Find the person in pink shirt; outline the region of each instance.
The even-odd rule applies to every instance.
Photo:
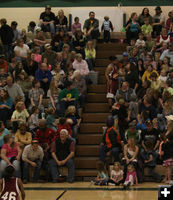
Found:
[[[82,59],[82,54],[76,54],[76,58],[73,63],[72,66],[73,64],[73,69],[75,70],[79,70],[81,75],[85,77],[89,74],[89,70],[88,65],[86,61]]]
[[[137,175],[134,167],[132,164],[129,164],[127,168],[127,173],[126,178],[124,184],[124,189],[128,189],[131,184],[131,186],[135,184],[137,185],[138,183]]]
[[[10,135],[6,135],[4,138],[4,145],[2,147],[1,151],[1,155],[2,161],[1,159],[0,165],[1,179],[3,174],[3,173],[5,169],[8,165],[13,165],[16,171],[16,173],[15,175],[20,178],[20,160],[22,152],[22,150],[14,141],[14,139],[11,134]]]
[[[72,25],[72,30],[73,36],[76,32],[76,29],[81,29],[81,23],[79,23],[79,17],[75,17],[74,19],[74,23]]]
[[[39,67],[41,66],[42,60],[42,55],[40,53],[40,47],[36,46],[35,48],[34,46],[34,61],[37,62]]]

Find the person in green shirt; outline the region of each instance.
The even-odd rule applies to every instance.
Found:
[[[145,35],[143,36],[147,36],[147,34],[151,34],[153,31],[152,25],[150,23],[149,18],[147,18],[143,21],[145,22],[144,26],[143,24],[141,28],[143,34]]]
[[[129,123],[129,127],[125,133],[125,141],[126,139],[125,143],[127,143],[128,139],[133,138],[137,141],[138,145],[140,143],[141,137],[141,131],[140,130],[136,130],[136,123],[137,122],[133,121]]]
[[[69,107],[67,106],[74,105],[76,107],[76,111],[78,111],[78,100],[79,96],[78,91],[75,87],[74,89],[73,83],[71,81],[67,81],[65,85],[66,85],[66,88],[62,90],[61,91],[59,95],[60,111],[59,115],[60,117],[64,117],[66,109]]]
[[[99,21],[95,18],[95,14],[92,10],[89,14],[89,19],[85,20],[84,27],[83,25],[84,35],[89,39],[98,39],[99,35],[100,35],[99,32]]]

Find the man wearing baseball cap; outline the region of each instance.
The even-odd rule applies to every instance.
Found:
[[[155,9],[155,13],[156,12],[154,16],[153,17],[153,25],[152,23],[153,27],[153,37],[158,37],[156,36],[160,35],[161,30],[165,23],[165,18],[163,14],[162,13],[161,7],[159,6],[158,5]]]
[[[51,32],[51,34],[54,34],[55,32],[55,28],[54,23],[55,19],[55,15],[52,11],[51,13],[51,9],[50,5],[46,5],[48,6],[45,6],[45,11],[41,13],[40,18],[40,23],[41,23],[40,25],[43,31],[46,32]]]

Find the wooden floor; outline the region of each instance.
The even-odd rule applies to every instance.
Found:
[[[102,187],[98,186],[94,186],[92,183],[84,182],[76,182],[78,183],[70,184],[63,183],[55,184],[30,184],[24,185],[26,194],[26,200],[56,200],[59,195],[67,188],[67,192],[59,199],[62,200],[98,200],[102,199],[107,200],[157,200],[158,198],[158,191],[157,193],[158,184],[152,183],[147,183],[141,184],[135,187],[131,187],[130,190],[126,191],[122,190],[121,186],[117,187],[109,186]]]

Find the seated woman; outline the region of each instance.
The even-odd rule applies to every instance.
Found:
[[[13,165],[16,171],[15,174],[15,176],[20,178],[21,177],[20,164],[20,160],[22,152],[17,143],[15,143],[13,138],[11,134],[4,136],[4,143],[6,143],[2,146],[1,153],[1,157],[2,159],[0,163],[1,172],[0,170],[1,175],[1,179],[2,178],[4,170],[8,165]]]
[[[30,51],[28,45],[24,44],[23,38],[22,40],[21,38],[17,40],[17,44],[15,48],[14,49],[15,54],[17,58],[19,61],[23,61],[27,59],[27,56]]]
[[[169,35],[168,36],[168,32],[166,28],[162,28],[161,34],[158,36],[157,35],[156,42],[156,46],[158,47],[162,47],[163,42],[167,43],[168,44],[173,42],[173,38]]]
[[[60,89],[58,86],[59,86],[59,81],[58,83],[57,79],[52,79],[52,81],[51,81],[49,89],[47,93],[47,97],[51,98],[50,99],[50,101],[49,106],[53,107],[54,111],[55,109],[57,113],[59,111],[59,107],[58,98],[61,90]]]
[[[66,32],[68,27],[67,26],[68,22],[67,18],[64,14],[64,11],[62,9],[58,11],[58,16],[56,16],[55,20],[56,32],[58,32],[61,28],[65,30]]]
[[[88,64],[89,70],[93,70],[95,62],[96,54],[96,50],[95,49],[92,41],[88,41],[86,45],[85,52],[85,58]]]
[[[134,138],[130,138],[129,137],[128,142],[124,147],[124,151],[123,149],[124,155],[124,159],[123,157],[122,161],[124,165],[124,176],[126,176],[127,171],[127,167],[129,164],[133,164],[136,168],[137,166],[137,158],[139,151],[139,149],[137,145],[136,144],[136,140]]]
[[[77,53],[81,53],[83,55],[83,59],[85,57],[84,48],[86,44],[86,39],[82,31],[80,30],[82,29],[76,29],[76,31],[72,39],[72,43],[74,51]]]
[[[6,90],[2,89],[0,91],[0,121],[3,121],[6,126],[6,121],[9,120],[12,113],[12,109],[13,103],[12,99],[10,98],[8,92]]]
[[[73,69],[75,70],[79,70],[81,75],[84,77],[86,77],[89,73],[88,65],[86,61],[82,59],[82,55],[80,54],[76,54],[76,58],[73,63],[72,66],[73,64]]]

